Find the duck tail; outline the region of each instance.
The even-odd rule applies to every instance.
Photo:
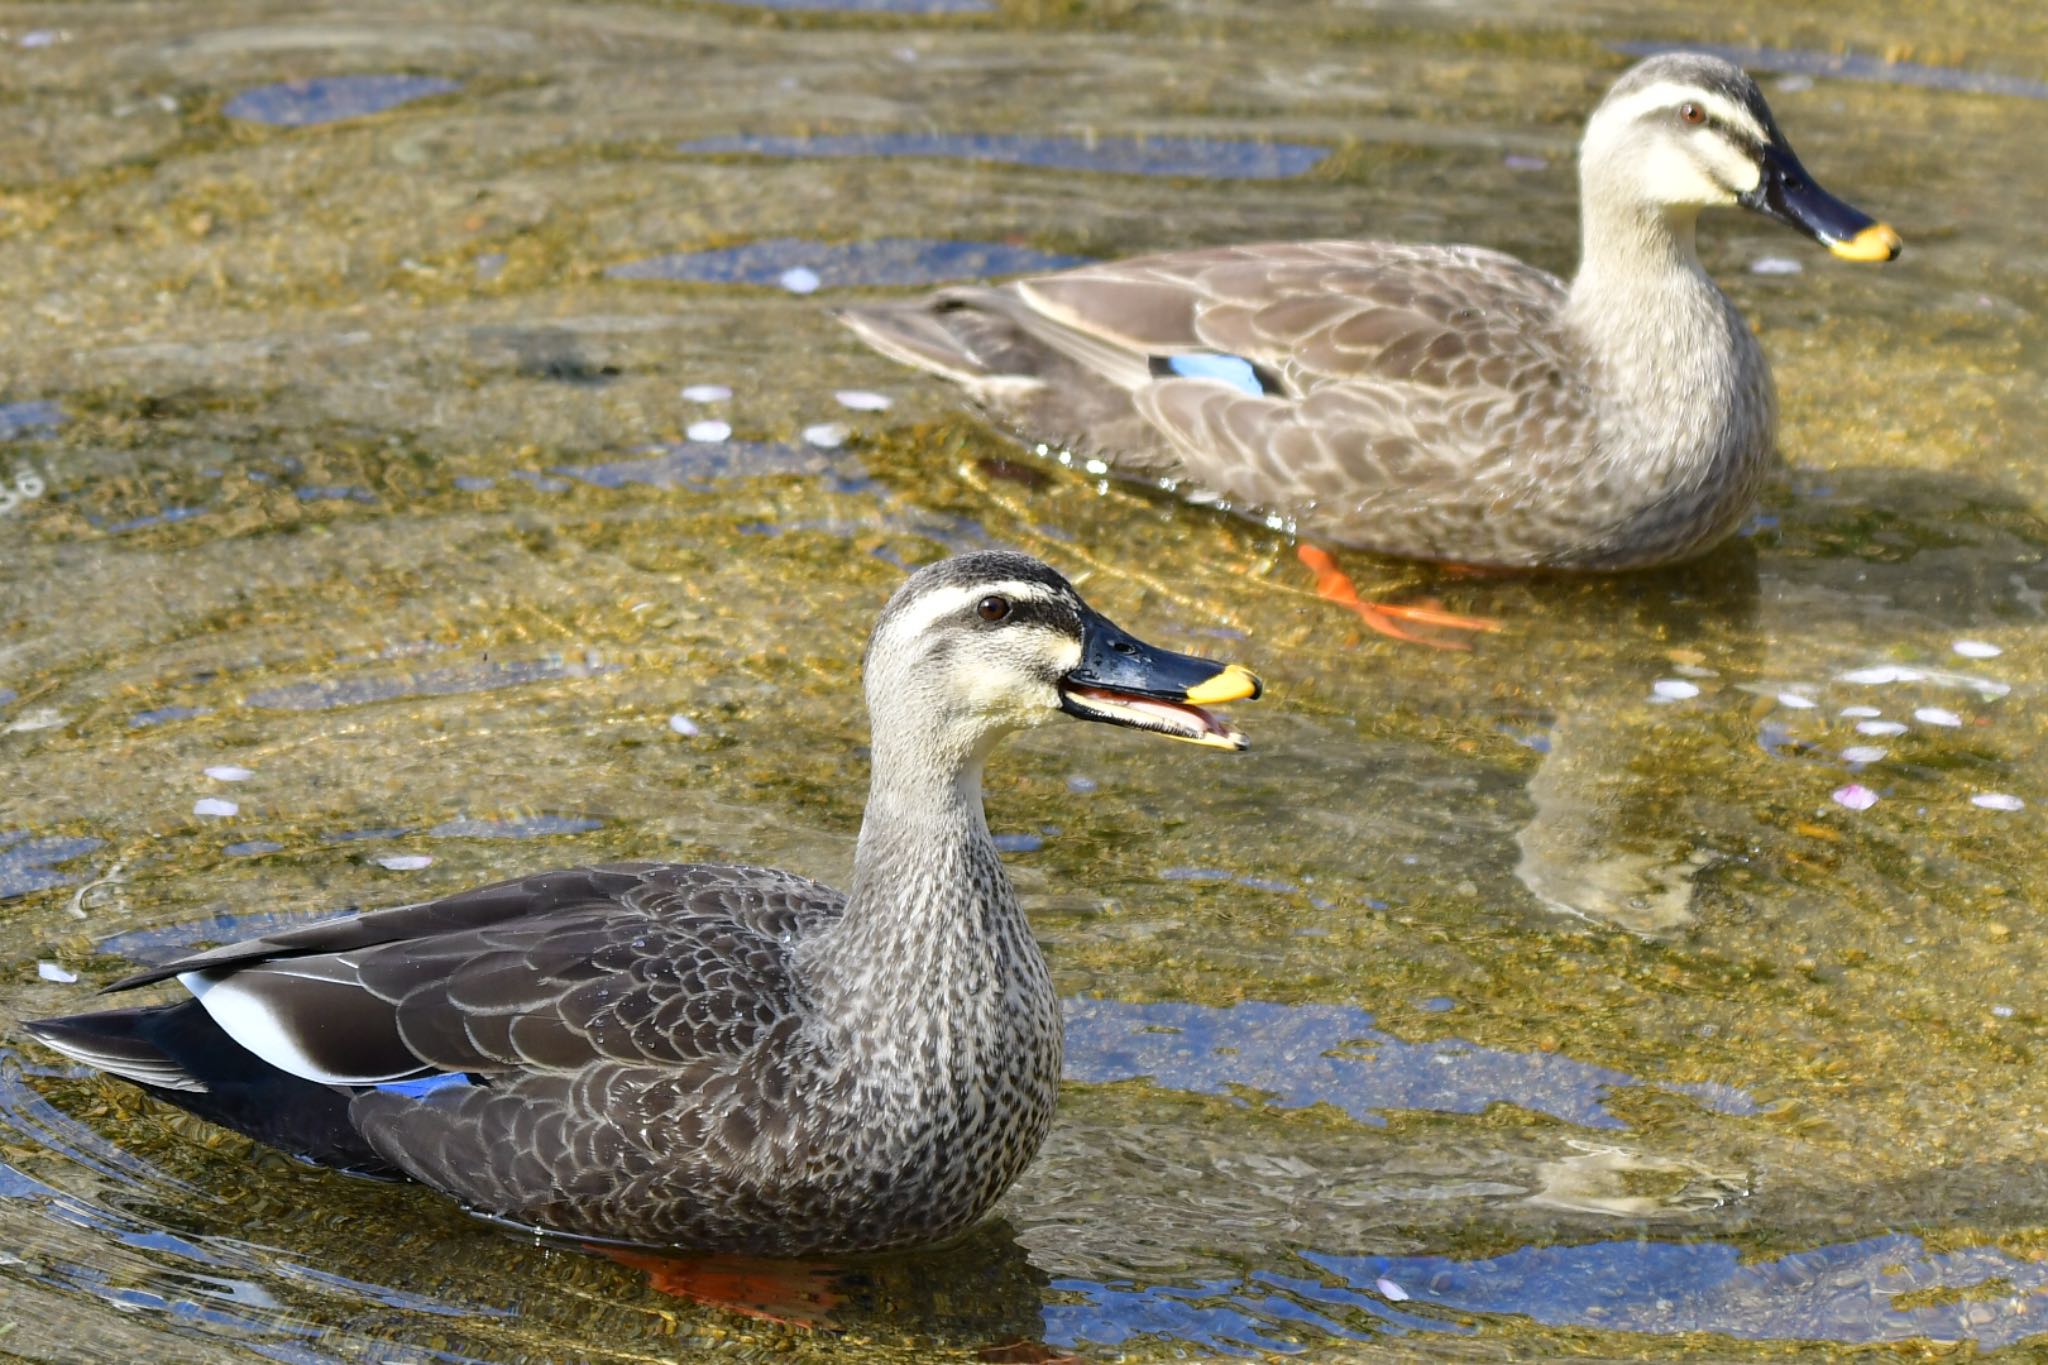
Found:
[[[370,1175],[392,1176],[397,1174],[368,1144],[349,1119],[349,1090],[305,1080],[266,1063],[230,1038],[195,999],[172,1004],[25,1021],[21,1028],[42,1044],[71,1059],[139,1085],[155,1097],[219,1125],[319,1164]]]
[[[153,1089],[203,1093],[208,1090],[206,1083],[183,1067],[155,1036],[164,1031],[161,1016],[183,1006],[123,1009],[92,1014],[24,1021],[22,1029],[47,1047],[71,1059]]]
[[[871,347],[898,362],[939,375],[974,391],[996,379],[1016,380],[1027,376],[1003,375],[998,367],[1006,351],[1015,349],[989,334],[989,316],[976,306],[985,290],[948,290],[911,303],[835,309],[833,315]]]

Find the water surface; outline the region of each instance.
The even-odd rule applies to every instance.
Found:
[[[850,1360],[1024,1347],[1141,1360],[1268,1352],[1379,1358],[1816,1358],[1876,1344],[2039,1351],[2047,1341],[2042,812],[2048,805],[2048,544],[2039,111],[2048,40],[2027,4],[1416,4],[1198,3],[406,4],[368,19],[265,2],[0,10],[0,594],[0,1349],[36,1359],[647,1360],[705,1347]],[[406,901],[561,863],[619,857],[748,859],[844,881],[866,777],[857,661],[868,623],[908,566],[996,543],[1044,554],[1137,634],[1254,665],[1269,683],[1238,759],[1090,726],[1023,736],[991,766],[988,805],[1069,1009],[1069,1081],[1048,1150],[972,1238],[942,1252],[836,1268],[839,1333],[775,1327],[675,1298],[672,1271],[508,1236],[425,1192],[313,1172],[64,1066],[12,1032],[14,1019],[81,1008],[132,964],[320,913]],[[1753,216],[1709,215],[1700,247],[1774,360],[1787,467],[1738,541],[1686,571],[1586,583],[1475,579],[1359,559],[1361,586],[1509,622],[1467,655],[1390,645],[1317,602],[1284,534],[1037,459],[835,326],[824,306],[987,274],[1187,245],[1350,234],[1483,243],[1568,271],[1577,241],[1571,158],[1584,114],[1631,53],[1678,41],[1746,54],[1808,167],[1906,237],[1896,266],[1856,269]]]

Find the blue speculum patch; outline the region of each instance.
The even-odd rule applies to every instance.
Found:
[[[1241,357],[1219,354],[1192,353],[1166,357],[1166,366],[1173,374],[1186,378],[1219,380],[1251,396],[1261,396],[1265,391],[1251,362]]]
[[[369,1087],[380,1092],[398,1094],[413,1098],[424,1098],[438,1091],[452,1087],[466,1087],[471,1084],[467,1075],[443,1073],[409,1080],[385,1082]]]

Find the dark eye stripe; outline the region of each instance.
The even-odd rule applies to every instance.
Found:
[[[1034,599],[1013,601],[1011,614],[1003,624],[1034,625],[1070,633],[1078,632],[1078,619],[1070,606],[1057,600]]]

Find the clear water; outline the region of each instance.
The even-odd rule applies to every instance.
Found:
[[[146,9],[0,9],[0,18],[0,1095],[0,1351],[43,1359],[651,1360],[714,1344],[743,1354],[1163,1357],[1274,1352],[1446,1358],[1823,1355],[1878,1343],[2048,1344],[2043,815],[2048,806],[2048,468],[2043,462],[2048,193],[2038,162],[2048,31],[2028,3],[1278,3],[1274,0],[391,6],[365,17],[178,0]],[[1254,665],[1270,684],[1237,760],[1092,726],[1022,737],[992,770],[988,803],[1069,1006],[1071,1083],[1048,1151],[965,1245],[833,1271],[835,1332],[776,1327],[675,1298],[661,1272],[508,1236],[427,1193],[317,1173],[64,1067],[11,1032],[13,1019],[80,1009],[127,964],[348,906],[390,904],[546,866],[620,856],[748,858],[842,881],[863,797],[860,642],[904,566],[988,543],[1041,552],[1136,633]],[[1357,560],[1360,585],[1509,621],[1465,656],[1390,645],[1317,602],[1285,536],[1038,462],[834,326],[825,307],[926,281],[1174,246],[1342,234],[1481,242],[1569,270],[1577,127],[1627,53],[1677,41],[1745,53],[1814,174],[1900,229],[1908,254],[1886,270],[1845,266],[1757,218],[1710,217],[1701,248],[1775,361],[1788,468],[1739,542],[1685,572],[1577,584],[1478,579]]]

